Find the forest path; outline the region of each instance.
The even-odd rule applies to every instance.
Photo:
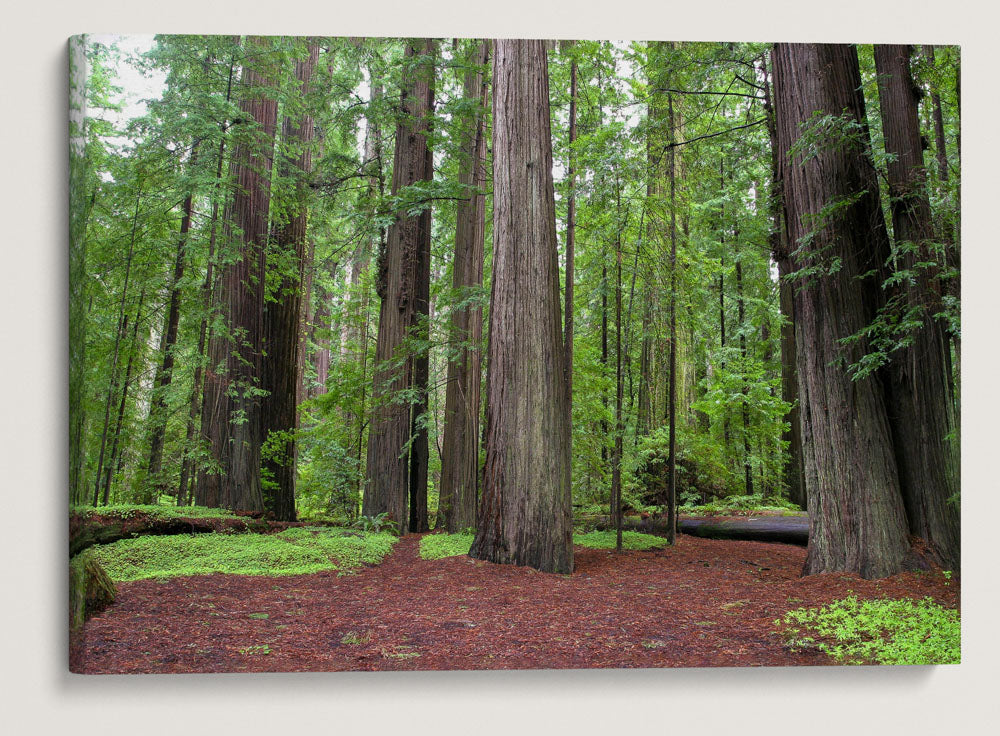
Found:
[[[71,651],[72,670],[92,673],[587,668],[828,664],[830,660],[815,651],[790,653],[772,631],[773,621],[790,609],[824,604],[852,593],[861,598],[933,595],[946,605],[957,605],[960,586],[943,582],[943,576],[909,573],[880,581],[866,581],[852,575],[823,575],[799,578],[806,551],[790,545],[714,540],[681,535],[674,548],[624,552],[576,548],[576,571],[571,575],[544,574],[528,568],[493,564],[462,556],[430,561],[418,558],[419,535],[407,535],[381,564],[338,577],[336,572],[274,578],[214,575],[119,583],[117,603],[88,621]]]

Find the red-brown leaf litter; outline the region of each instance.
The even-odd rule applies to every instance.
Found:
[[[806,551],[793,545],[703,539],[680,534],[674,548],[622,552],[576,548],[576,570],[568,577],[459,557],[423,561],[418,554],[419,535],[405,536],[381,564],[339,577],[336,572],[290,577],[261,578],[221,574],[119,583],[117,602],[89,621],[71,643],[71,670],[86,673],[122,673],[672,667],[822,665],[834,662],[816,650],[792,652],[772,630],[774,620],[793,608],[822,605],[854,593],[859,598],[932,596],[944,606],[959,607],[960,583],[936,570],[911,572],[872,582],[846,573],[799,577]]]

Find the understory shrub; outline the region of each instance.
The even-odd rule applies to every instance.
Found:
[[[433,534],[424,536],[420,541],[419,555],[423,559],[430,560],[468,554],[474,539],[474,533],[456,533],[452,534]]]
[[[899,664],[903,665],[956,664],[961,660],[961,637],[960,616],[957,610],[944,608],[928,597],[922,600],[900,599],[883,599],[860,601],[852,596],[819,608],[804,608],[791,611],[775,621],[777,630],[793,648],[814,647],[847,664]]]

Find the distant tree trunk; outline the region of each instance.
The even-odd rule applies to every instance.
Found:
[[[566,404],[567,420],[570,427],[570,453],[572,457],[572,418],[574,335],[575,244],[576,216],[576,183],[575,152],[573,147],[577,138],[577,77],[578,65],[575,57],[571,59],[570,72],[570,100],[568,142],[569,147],[567,176],[568,180],[566,250],[564,330],[565,364],[567,400]],[[566,42],[568,48],[574,42]]]
[[[199,454],[195,449],[195,426],[199,411],[199,406],[205,398],[202,389],[205,367],[205,351],[209,330],[209,319],[212,309],[215,284],[214,267],[220,203],[222,195],[222,177],[226,139],[225,133],[226,123],[222,123],[219,128],[221,133],[217,152],[214,193],[210,221],[209,245],[205,277],[201,286],[202,316],[200,321],[197,353],[198,359],[194,370],[185,441],[178,492],[178,505],[186,505],[195,495],[195,458]],[[225,100],[228,104],[231,99],[235,68],[235,59],[230,60]],[[208,440],[208,427],[203,416],[199,435],[207,446]],[[211,505],[218,506],[217,494]],[[202,503],[209,499],[201,498],[197,502]]]
[[[314,136],[312,115],[304,113],[297,123],[287,116],[282,121],[282,138],[284,143],[298,153],[297,160],[282,160],[283,175],[293,177],[294,201],[285,221],[277,226],[273,241],[275,252],[294,265],[296,272],[281,274],[275,302],[266,305],[264,311],[264,341],[266,356],[262,361],[262,388],[269,393],[261,401],[261,437],[268,442],[273,435],[278,435],[277,447],[271,446],[272,455],[264,463],[274,485],[265,496],[265,507],[280,521],[294,521],[296,517],[295,501],[297,448],[293,432],[298,428],[296,405],[299,374],[299,331],[301,323],[302,289],[307,244],[308,182],[304,180],[312,171],[312,143]],[[310,41],[306,58],[295,61],[295,76],[301,96],[308,94],[310,80],[318,60],[320,46]]]
[[[132,345],[128,355],[124,377],[121,388],[121,394],[115,426],[111,436],[113,437],[109,460],[105,467],[105,476],[103,484],[103,505],[108,505],[114,468],[121,468],[121,457],[119,453],[125,410],[129,389],[132,379],[132,370],[136,353],[139,349],[138,334],[145,294],[144,289],[140,294],[133,324]],[[154,503],[148,488],[142,489],[140,499],[142,503]],[[127,316],[124,324],[127,329]]]
[[[778,146],[776,124],[771,96],[772,92],[765,59],[761,61],[764,80],[764,100],[771,151],[772,192],[769,205],[772,221],[769,242],[772,257],[778,267],[779,310],[783,319],[780,332],[782,400],[792,406],[787,415],[788,429],[782,433],[782,440],[788,443],[788,458],[783,471],[784,483],[788,490],[788,499],[802,508],[807,509],[807,498],[805,493],[796,358],[793,285],[788,278],[792,271],[789,246],[783,219],[783,185],[779,157],[783,155]]]
[[[108,434],[110,427],[110,414],[113,398],[118,380],[118,366],[121,342],[127,327],[127,317],[125,311],[126,302],[136,239],[139,210],[141,201],[142,187],[141,182],[137,191],[129,244],[129,248],[126,258],[121,300],[119,306],[118,322],[115,338],[109,375],[108,388],[105,401],[105,409],[94,488],[93,505],[98,506]]]
[[[481,372],[482,308],[477,305],[452,310],[452,340],[458,343],[454,357],[448,364],[440,492],[436,526],[453,533],[475,526],[478,494],[480,386]],[[459,180],[469,193],[469,200],[459,200],[456,217],[455,254],[453,269],[453,285],[462,300],[466,299],[468,289],[482,286],[484,257],[486,162],[485,108],[487,101],[487,80],[482,69],[487,62],[489,42],[481,41],[473,57],[474,67],[466,72],[463,95],[466,100],[476,100],[480,106],[464,131],[463,148]]]
[[[671,145],[670,150],[669,176],[670,196],[670,240],[671,244],[670,259],[670,298],[669,302],[670,318],[670,349],[668,361],[669,390],[668,399],[668,444],[667,493],[667,539],[670,544],[675,543],[677,523],[676,482],[676,359],[677,347],[676,308],[677,225],[676,220],[676,147]],[[670,131],[670,143],[675,143],[675,122],[672,95],[668,95],[668,123]]]
[[[270,179],[278,104],[273,97],[273,82],[256,67],[263,62],[252,58],[266,49],[266,39],[252,38],[246,43],[251,62],[243,70],[240,109],[245,119],[252,120],[260,129],[259,141],[238,140],[234,148],[231,164],[232,179],[237,182],[223,224],[223,238],[226,248],[219,282],[220,296],[219,303],[228,334],[213,335],[209,345],[210,365],[206,373],[203,417],[207,417],[211,455],[220,473],[201,472],[199,476],[199,497],[233,510],[263,511],[260,465],[262,441],[259,400],[265,275],[264,263],[270,200]]]
[[[955,570],[960,564],[959,514],[947,499],[959,491],[959,465],[957,431],[947,385],[947,335],[940,321],[934,317],[943,310],[937,273],[917,263],[942,262],[941,252],[932,252],[934,237],[922,152],[916,91],[910,72],[910,47],[906,45],[875,45],[874,53],[886,152],[892,156],[888,164],[890,207],[899,268],[912,272],[912,278],[902,286],[906,306],[921,324],[912,332],[912,344],[896,352],[889,366],[889,420],[892,428],[904,505],[911,533],[923,538],[944,567]]]
[[[410,386],[414,375],[414,360],[403,341],[413,328],[423,292],[417,282],[422,253],[430,236],[430,207],[414,217],[399,214],[390,228],[385,248],[380,252],[376,290],[381,300],[373,396],[374,406],[369,428],[366,487],[364,491],[363,514],[370,516],[385,513],[398,524],[401,534],[409,530],[407,495],[410,478],[407,445],[413,430],[411,404],[392,400]],[[397,125],[391,191],[393,195],[417,182],[430,180],[432,175],[427,138],[428,121],[433,105],[433,48],[431,39],[426,39],[418,49],[414,41],[407,42],[405,53],[409,66],[405,68],[400,101],[407,117]],[[412,59],[420,54],[426,57],[426,63],[413,64]]]
[[[173,370],[180,314],[181,280],[184,274],[187,245],[193,210],[193,192],[189,192],[184,202],[177,249],[171,280],[169,304],[163,335],[163,344],[160,367],[154,380],[150,414],[152,423],[147,479],[147,484],[162,494],[170,485],[161,477],[162,467],[162,458],[167,419],[166,392],[172,381]],[[192,168],[197,164],[198,143],[193,146],[188,166]]]
[[[552,166],[547,59],[544,40],[496,40],[493,70],[494,252],[488,354],[486,456],[483,493],[477,533],[469,556],[494,562],[527,565],[545,572],[570,573],[573,569],[569,434],[565,405],[566,395]]]
[[[622,331],[622,257],[621,226],[616,229],[615,245],[616,267],[615,302],[615,379],[616,391],[614,444],[612,464],[611,517],[614,521],[616,533],[616,551],[622,552],[622,483],[623,435],[624,431],[623,414]],[[615,183],[618,196],[617,216],[621,218],[620,195],[621,181]]]
[[[788,154],[816,112],[838,116],[857,126],[866,120],[856,51],[853,46],[830,44],[776,44],[773,54],[776,123],[788,242],[803,245],[803,251],[792,259],[795,271],[816,265],[822,272],[800,282],[794,294],[795,323],[806,486],[810,511],[810,535],[804,574],[838,571],[853,572],[870,579],[899,573],[907,553],[907,529],[881,382],[872,377],[852,382],[842,361],[855,362],[869,350],[864,340],[846,347],[839,341],[862,330],[872,320],[863,293],[881,289],[874,271],[879,266],[876,255],[887,249],[887,237],[878,200],[876,174],[865,143],[852,141],[823,149],[805,160],[800,153],[788,161]],[[816,217],[832,204],[840,204],[835,214],[817,223]],[[839,260],[838,269],[830,269],[830,258]]]
[[[743,430],[745,485],[745,491],[746,495],[752,495],[754,491],[752,476],[749,410],[746,397],[749,391],[749,386],[745,379],[747,354],[745,327],[745,306],[743,292],[742,258],[739,252],[739,233],[735,237],[735,243],[737,248],[735,270],[737,293],[738,325],[741,357],[742,361],[741,372],[744,376],[742,387],[743,399],[741,403]]]

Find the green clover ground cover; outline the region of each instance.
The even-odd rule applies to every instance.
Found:
[[[916,601],[908,599],[895,600],[883,599],[860,601],[852,596],[819,608],[793,610],[774,622],[792,648],[815,647],[846,664],[958,664],[961,659],[960,614],[955,610],[943,608],[930,598]]]
[[[467,554],[475,536],[470,533],[459,533],[457,534],[433,534],[424,536],[420,542],[420,558],[430,560]],[[613,549],[616,545],[616,533],[612,531],[591,531],[584,534],[574,534],[574,544],[589,548],[604,549]],[[641,550],[667,546],[666,540],[656,536],[626,530],[623,534],[623,549],[634,550]]]
[[[155,519],[196,518],[240,518],[235,514],[225,509],[194,506],[120,504],[99,507],[87,506],[75,506],[71,508],[71,512],[89,517],[95,516],[112,517],[127,519],[137,515],[143,514]]]
[[[95,555],[113,581],[127,581],[152,578],[219,573],[262,576],[278,576],[308,574],[328,570],[348,572],[365,564],[378,564],[391,550],[398,538],[388,533],[364,533],[336,528],[298,527],[274,535],[217,533],[190,535],[148,536],[124,540],[95,548]]]

